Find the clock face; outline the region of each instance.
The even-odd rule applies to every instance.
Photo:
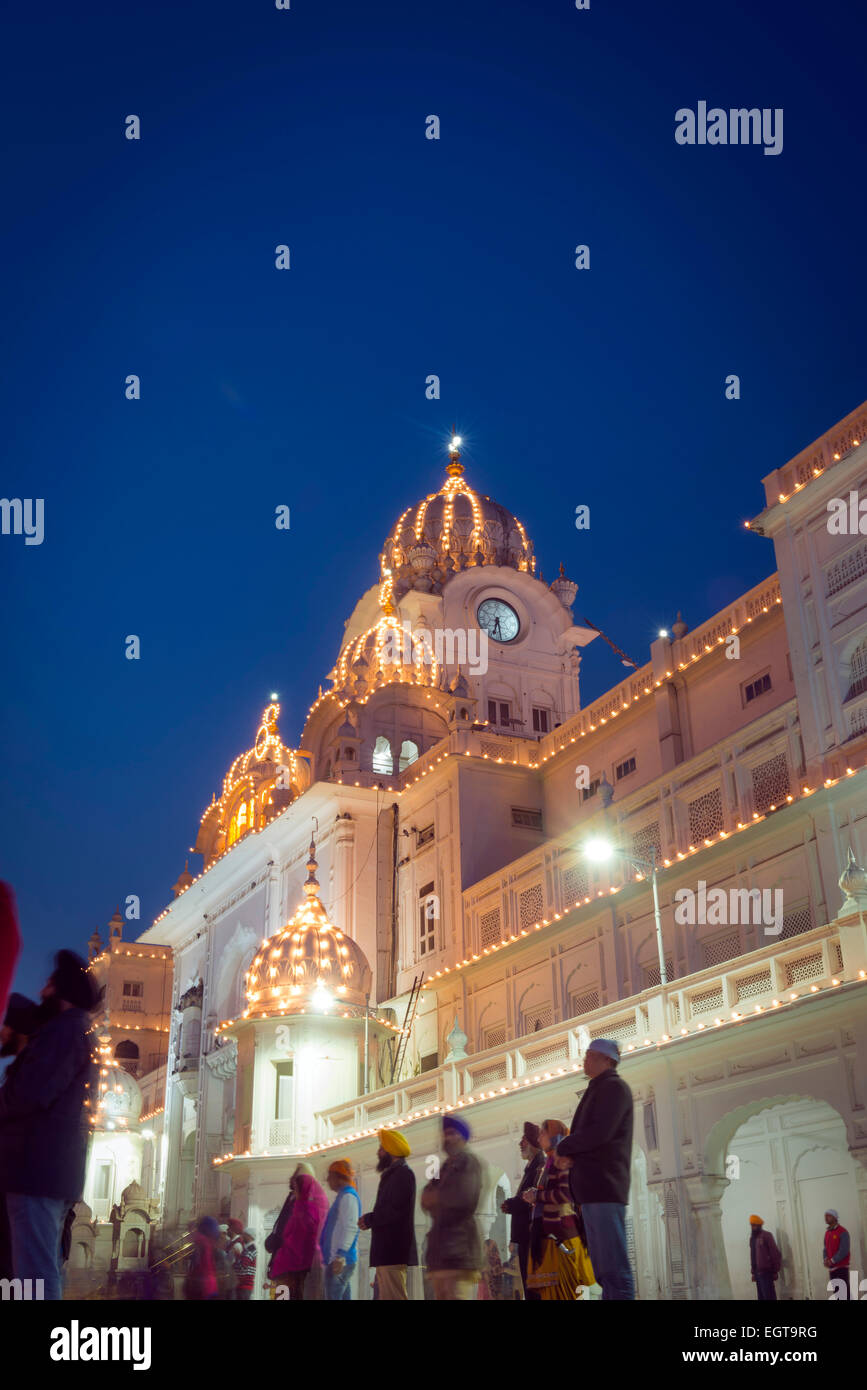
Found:
[[[511,642],[518,636],[520,629],[520,621],[516,612],[510,605],[500,599],[488,598],[481,603],[477,612],[477,620],[480,626],[491,639],[503,643]]]

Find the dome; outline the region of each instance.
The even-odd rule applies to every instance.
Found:
[[[305,790],[309,782],[309,768],[299,752],[284,745],[278,727],[280,705],[275,702],[265,707],[253,746],[235,759],[223,780],[222,792],[219,798],[214,797],[204,813],[194,850],[203,854],[206,869],[223,853],[247,835],[262,828]],[[176,897],[189,886],[182,874],[174,890]]]
[[[103,1080],[106,1089],[101,1093],[100,1106],[103,1118],[100,1123],[105,1127],[107,1120],[129,1124],[137,1122],[141,1113],[143,1101],[142,1093],[135,1078],[120,1065],[108,1067],[108,1074]]]
[[[534,573],[535,566],[533,547],[520,521],[507,509],[488,497],[474,491],[463,477],[464,469],[457,446],[452,444],[446,480],[439,492],[430,494],[400,516],[386,539],[381,559],[385,611],[411,589],[438,594],[454,573],[475,565],[498,565]]]
[[[331,923],[318,895],[319,886],[316,876],[315,844],[311,840],[304,900],[283,929],[262,943],[245,975],[245,987],[248,1006],[241,1017],[280,1016],[303,1013],[354,1013],[365,1010],[372,982],[371,970],[363,952],[353,940]]]

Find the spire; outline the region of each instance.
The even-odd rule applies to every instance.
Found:
[[[320,886],[316,876],[316,871],[318,867],[314,834],[311,834],[311,841],[309,846],[307,867],[308,871],[308,876],[303,886],[304,891],[308,898],[317,898]]]
[[[454,432],[455,427],[453,425],[453,431],[452,438],[449,445],[449,462],[446,468],[447,474],[451,477],[456,479],[462,476],[464,469],[460,456],[460,446],[462,442],[461,437]]]

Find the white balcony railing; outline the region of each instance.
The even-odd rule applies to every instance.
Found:
[[[774,1006],[774,999],[783,1004],[797,996],[832,986],[841,976],[843,962],[838,932],[832,924],[803,933],[791,942],[778,940],[718,967],[697,972],[658,988],[607,1005],[526,1036],[342,1104],[317,1112],[318,1143],[376,1128],[391,1119],[417,1117],[486,1093],[507,1092],[536,1077],[571,1072],[592,1037],[606,1037],[619,1041],[622,1052],[701,1031]]]

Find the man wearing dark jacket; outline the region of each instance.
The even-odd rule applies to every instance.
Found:
[[[5,1192],[15,1279],[42,1280],[45,1300],[61,1298],[60,1240],[66,1212],[82,1195],[88,1138],[87,1088],[92,1079],[91,1047],[87,1035],[89,1012],[96,1004],[96,991],[82,958],[63,950],[56,955],[54,971],[41,993],[43,1020],[0,1088],[0,1191]]]
[[[475,1215],[482,1191],[482,1168],[478,1159],[467,1147],[470,1136],[469,1125],[450,1112],[443,1117],[443,1147],[447,1156],[438,1178],[432,1179],[422,1191],[421,1205],[432,1216],[432,1225],[427,1238],[426,1264],[433,1284],[437,1300],[470,1300],[476,1298],[483,1262],[481,1241]]]
[[[539,1126],[525,1121],[519,1147],[526,1166],[515,1196],[507,1199],[502,1203],[501,1210],[511,1216],[510,1241],[517,1246],[521,1276],[525,1290],[525,1297],[528,1301],[541,1299],[539,1290],[527,1289],[527,1270],[530,1240],[530,1224],[532,1209],[523,1196],[524,1192],[536,1188],[545,1159],[539,1143]]]
[[[605,1300],[634,1300],[634,1283],[626,1243],[625,1211],[629,1193],[633,1124],[633,1097],[628,1084],[616,1073],[621,1051],[615,1041],[597,1038],[591,1042],[584,1056],[584,1071],[590,1080],[573,1117],[570,1134],[560,1141],[556,1155],[574,1159],[570,1180],[573,1201],[581,1208],[591,1261]]]
[[[379,1147],[377,1157],[377,1171],[381,1173],[377,1196],[372,1212],[364,1214],[359,1222],[359,1229],[372,1231],[369,1265],[376,1270],[377,1295],[380,1301],[407,1301],[407,1267],[418,1265],[415,1229],[416,1178],[406,1161],[411,1152],[409,1143],[400,1131],[383,1129],[379,1131]]]

